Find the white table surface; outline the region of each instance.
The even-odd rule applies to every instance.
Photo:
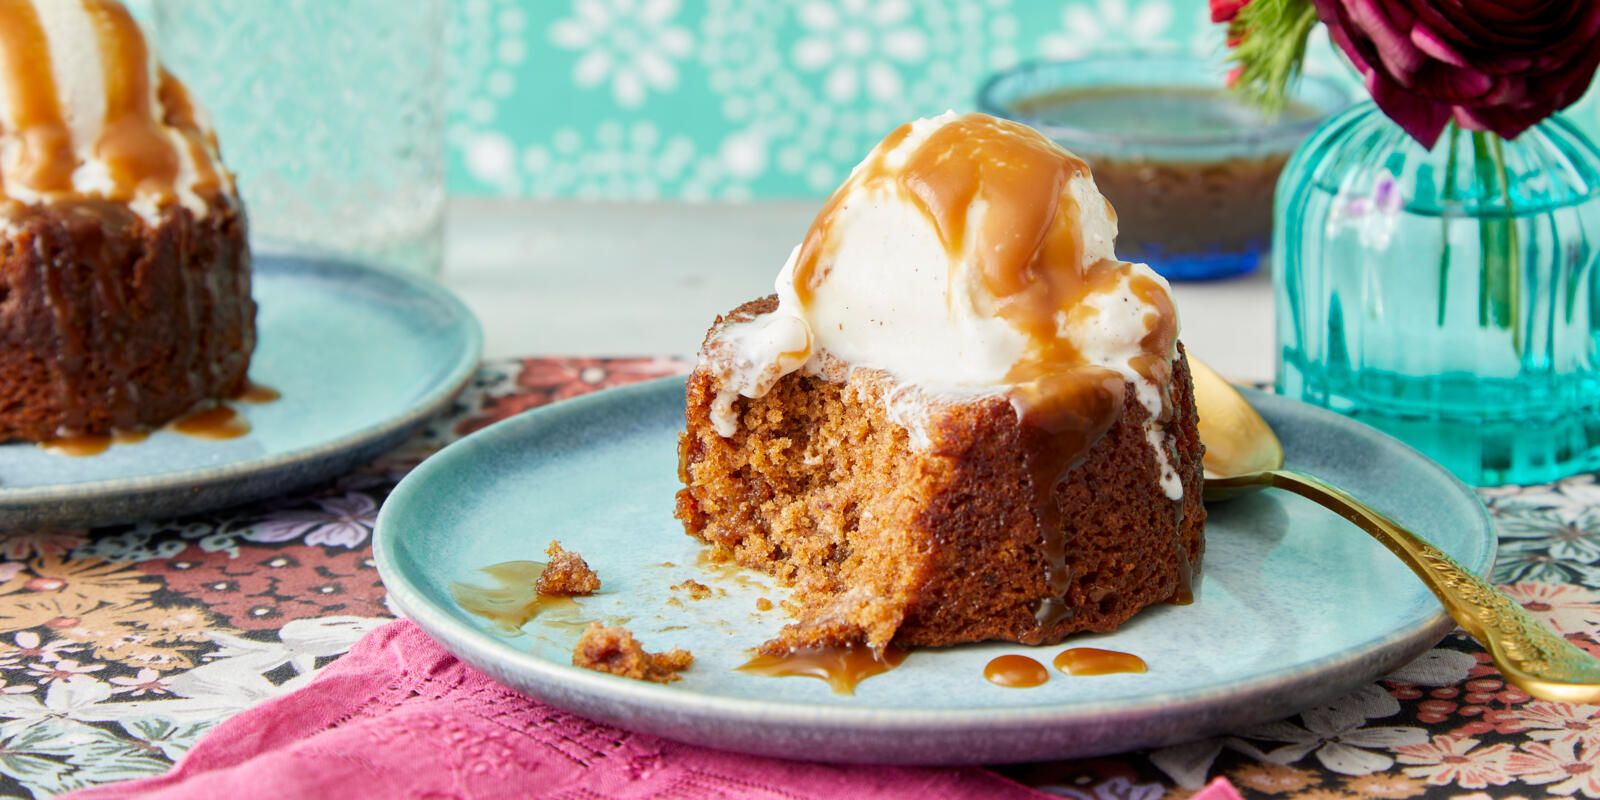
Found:
[[[452,202],[447,226],[445,263],[441,278],[475,311],[485,326],[487,357],[542,355],[693,355],[714,315],[770,291],[776,274],[790,250],[804,234],[819,204],[814,201],[772,201],[747,204],[629,203],[458,198]],[[1241,280],[1175,285],[1186,346],[1224,375],[1239,381],[1270,381],[1273,371],[1271,281],[1264,270]]]

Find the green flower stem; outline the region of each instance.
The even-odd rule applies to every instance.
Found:
[[[1479,232],[1482,257],[1479,320],[1481,326],[1492,326],[1511,330],[1514,348],[1520,357],[1523,348],[1521,327],[1519,323],[1520,260],[1508,173],[1501,141],[1492,134],[1475,130],[1472,134],[1477,180],[1481,193]],[[1503,202],[1505,214],[1487,214],[1497,197]]]
[[[1445,324],[1448,305],[1448,276],[1453,254],[1450,233],[1452,205],[1459,200],[1457,179],[1458,155],[1458,130],[1453,120],[1449,125],[1445,133],[1448,140],[1445,170],[1445,182],[1442,192],[1441,212],[1442,244],[1439,266],[1437,309],[1437,323],[1441,328]]]

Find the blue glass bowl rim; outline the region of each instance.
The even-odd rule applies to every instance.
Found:
[[[1098,145],[1110,150],[1128,146],[1155,146],[1179,149],[1278,143],[1286,153],[1330,118],[1346,110],[1359,100],[1339,82],[1321,76],[1301,74],[1290,88],[1290,96],[1319,110],[1318,116],[1295,122],[1282,122],[1252,130],[1219,134],[1115,134],[1081,127],[1052,123],[1009,110],[995,95],[1021,81],[1038,80],[1037,93],[1094,83],[1039,79],[1048,75],[1064,76],[1080,70],[1103,69],[1118,64],[1136,65],[1142,69],[1157,66],[1173,67],[1172,76],[1193,75],[1195,70],[1215,71],[1219,65],[1215,60],[1165,51],[1128,51],[1070,59],[1032,59],[992,75],[980,85],[976,104],[981,112],[1025,123],[1057,141],[1072,144]],[[1135,78],[1100,85],[1162,85]],[[1185,87],[1197,85],[1180,77],[1168,85]]]

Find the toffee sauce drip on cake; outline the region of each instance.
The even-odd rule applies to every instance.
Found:
[[[965,258],[976,258],[977,276],[994,303],[994,313],[1026,336],[1027,348],[1005,377],[1024,427],[1022,446],[1032,481],[1047,586],[1034,612],[1041,627],[1050,628],[1071,613],[1063,599],[1073,583],[1055,488],[1123,414],[1125,377],[1115,370],[1093,364],[1061,330],[1077,316],[1099,312],[1086,301],[1093,295],[1115,292],[1126,277],[1133,293],[1157,312],[1146,316],[1147,331],[1132,367],[1154,386],[1168,388],[1177,334],[1177,316],[1167,290],[1145,275],[1129,274],[1124,263],[1104,258],[1087,263],[1077,200],[1067,189],[1070,180],[1090,178],[1087,164],[1026,126],[984,115],[968,113],[935,131],[894,169],[882,154],[892,152],[912,133],[912,124],[900,126],[827,202],[803,240],[793,271],[795,296],[807,308],[831,266],[834,223],[853,186],[893,180],[932,223],[953,267]],[[1163,391],[1158,422],[1164,425],[1172,414],[1170,391]],[[968,225],[977,204],[985,206],[979,226]],[[1108,217],[1116,218],[1108,202],[1101,199]]]

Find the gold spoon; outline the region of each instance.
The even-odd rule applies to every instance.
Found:
[[[1600,661],[1535,621],[1519,604],[1421,538],[1349,494],[1310,475],[1283,469],[1284,452],[1275,434],[1238,391],[1193,356],[1189,360],[1198,410],[1200,438],[1206,447],[1204,493],[1207,501],[1222,500],[1269,487],[1291,491],[1330,509],[1369,533],[1400,558],[1430,589],[1457,623],[1486,648],[1505,679],[1531,696],[1550,701],[1581,704],[1600,704]]]

